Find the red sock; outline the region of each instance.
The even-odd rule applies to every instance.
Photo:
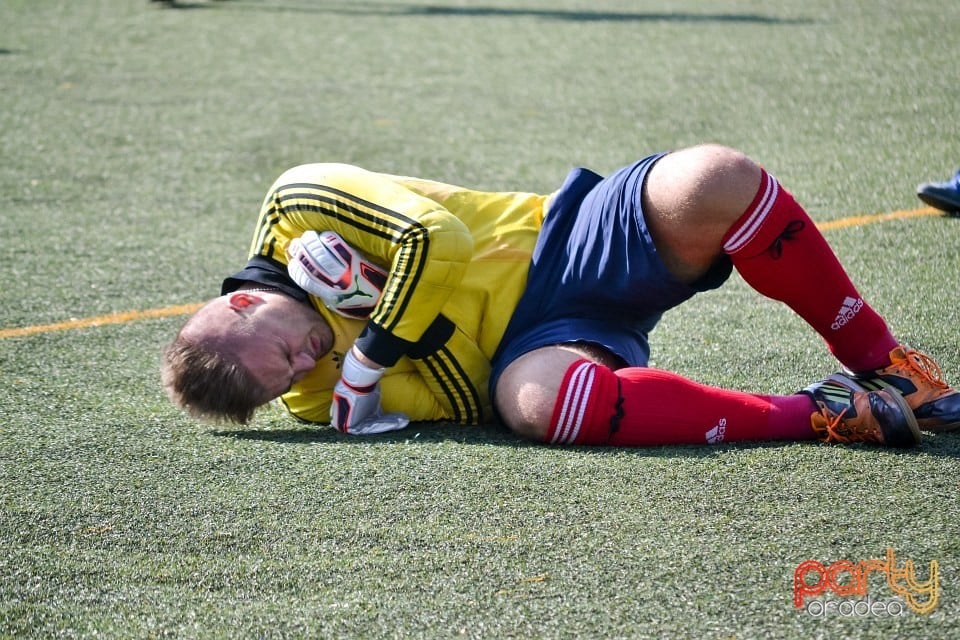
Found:
[[[559,392],[546,441],[555,444],[642,446],[674,444],[714,444],[722,442],[776,440],[807,440],[815,437],[809,420],[816,407],[810,398],[801,394],[786,396],[765,396],[725,390],[700,384],[666,371],[635,367],[613,371],[605,366],[580,359],[568,368]]]
[[[889,352],[898,345],[883,319],[861,297],[833,252],[811,219],[789,193],[780,186],[777,180],[763,171],[760,188],[748,209],[726,234],[723,247],[744,280],[762,295],[784,302],[817,331],[840,362],[856,371],[875,369],[889,364]]]

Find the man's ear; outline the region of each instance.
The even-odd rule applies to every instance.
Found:
[[[263,298],[255,294],[239,291],[229,295],[228,302],[232,310],[240,312],[248,310],[251,307],[264,302]]]

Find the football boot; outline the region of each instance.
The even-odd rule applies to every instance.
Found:
[[[932,358],[920,352],[904,346],[898,346],[889,353],[891,365],[873,371],[856,373],[852,376],[862,390],[895,389],[906,399],[921,429],[934,432],[947,432],[960,428],[960,393],[944,382],[940,367]]]
[[[818,410],[811,414],[811,425],[819,440],[830,443],[848,443],[863,442],[879,444],[887,447],[906,448],[919,444],[921,436],[917,423],[905,399],[894,390],[862,391],[854,381],[842,374],[835,374],[802,390],[812,399]]]
[[[952,178],[943,182],[929,182],[918,185],[917,190],[917,195],[925,204],[955,216],[960,215],[960,169]]]

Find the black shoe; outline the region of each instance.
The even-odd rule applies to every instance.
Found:
[[[920,200],[932,207],[946,212],[955,216],[960,215],[960,169],[951,179],[944,182],[929,182],[918,185],[917,194]]]

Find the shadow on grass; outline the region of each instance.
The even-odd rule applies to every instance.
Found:
[[[522,447],[539,445],[524,440],[514,435],[505,428],[497,425],[469,426],[461,426],[442,423],[417,423],[403,430],[367,436],[347,436],[327,426],[306,426],[254,429],[224,429],[213,431],[212,435],[243,440],[252,440],[293,444],[334,443],[343,444],[388,443],[423,443],[454,442],[466,444],[492,444]]]
[[[438,423],[421,423],[399,431],[368,436],[348,436],[326,426],[310,427],[251,429],[223,429],[210,432],[215,436],[237,439],[299,445],[323,443],[342,445],[396,444],[422,444],[455,443],[467,445],[502,446],[517,448],[538,448],[550,446],[519,438],[500,425],[460,426]],[[647,457],[678,457],[703,458],[737,450],[751,450],[799,447],[831,447],[839,445],[827,445],[816,442],[780,441],[729,443],[717,445],[667,445],[647,447],[586,447],[566,446],[562,448],[600,455],[620,455],[629,454]],[[953,434],[925,434],[921,445],[915,449],[895,450],[868,444],[845,445],[846,449],[867,454],[882,452],[887,455],[926,456],[960,458],[960,432]]]
[[[165,8],[176,9],[206,9],[215,7],[221,3],[231,1],[229,0],[211,0],[201,1],[179,0],[151,0],[152,5],[153,3]]]
[[[223,5],[238,8],[277,12],[294,12],[324,14],[397,16],[476,17],[529,17],[541,19],[586,22],[664,21],[677,22],[736,22],[768,24],[809,24],[811,19],[787,19],[752,13],[633,12],[594,11],[523,7],[514,8],[487,6],[445,6],[415,3],[400,4],[376,2],[324,2],[313,4],[289,2],[282,4],[266,4],[248,1],[240,2],[233,0],[209,0],[205,2],[176,0],[169,0],[163,3],[167,7],[179,9],[211,8]]]

